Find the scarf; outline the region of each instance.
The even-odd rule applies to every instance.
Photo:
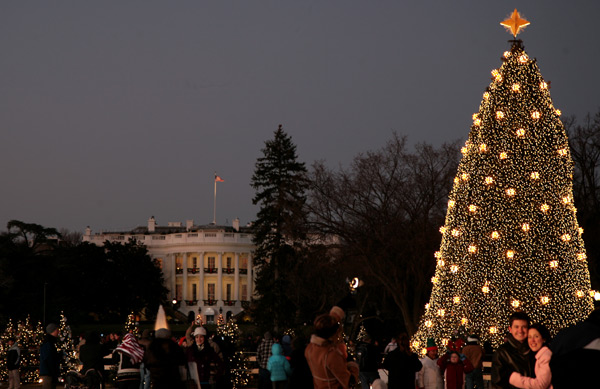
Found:
[[[136,339],[131,333],[127,333],[123,338],[122,343],[117,347],[115,351],[119,351],[127,354],[130,358],[132,363],[136,364],[142,361],[144,354],[144,349],[140,345]]]

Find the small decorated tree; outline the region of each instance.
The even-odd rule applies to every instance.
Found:
[[[125,324],[124,332],[127,333],[132,333],[134,336],[139,337],[139,324],[136,320],[135,314],[132,311],[128,316],[127,321]]]
[[[59,327],[59,334],[56,346],[59,354],[62,354],[63,360],[61,364],[61,372],[64,377],[68,371],[76,370],[79,363],[71,329],[67,322],[65,315],[61,311],[61,317]]]

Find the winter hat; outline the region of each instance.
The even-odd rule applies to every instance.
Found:
[[[198,327],[194,330],[193,335],[193,336],[197,336],[199,335],[206,336],[207,334],[207,332],[205,328],[203,327]]]
[[[171,333],[169,329],[165,328],[160,328],[155,331],[155,338],[165,339],[169,339],[171,337]]]
[[[437,347],[434,339],[433,338],[429,338],[427,339],[427,343],[426,350],[429,351],[433,351],[438,349],[438,347]]]
[[[345,317],[345,313],[342,308],[338,307],[339,306],[336,306],[332,307],[329,313],[332,316],[339,322],[341,322],[343,321]]]
[[[46,332],[49,334],[51,334],[59,327],[54,323],[49,323],[46,328]]]

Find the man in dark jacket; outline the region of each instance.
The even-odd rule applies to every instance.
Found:
[[[388,389],[395,389],[414,388],[416,383],[416,374],[423,366],[419,360],[417,354],[413,353],[410,348],[409,339],[407,333],[402,333],[398,338],[398,347],[387,355],[383,363],[383,367],[388,370]]]
[[[59,329],[57,325],[53,323],[49,323],[46,328],[47,335],[40,349],[40,376],[42,380],[42,389],[55,389],[57,385],[60,372],[60,360],[56,345]]]
[[[500,346],[493,356],[492,362],[491,381],[493,388],[501,389],[514,388],[509,383],[510,376],[513,372],[517,372],[527,377],[532,377],[532,366],[529,355],[530,351],[527,340],[528,329],[530,324],[530,319],[524,312],[514,312],[509,319],[509,333],[506,338],[506,342]]]
[[[14,337],[9,338],[7,343],[9,348],[7,354],[7,358],[6,365],[8,372],[9,389],[19,388],[20,384],[19,368],[20,364],[20,354],[21,352],[18,346]]]
[[[379,353],[375,345],[373,345],[369,336],[367,335],[362,342],[357,345],[357,357],[360,371],[359,375],[361,383],[363,389],[369,389],[374,381],[380,378],[378,371],[380,359],[379,357]]]

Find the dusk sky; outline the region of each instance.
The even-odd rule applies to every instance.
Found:
[[[316,160],[325,160],[330,167],[347,166],[358,153],[383,147],[394,131],[407,136],[411,144],[465,140],[484,91],[490,82],[491,70],[501,66],[501,54],[510,47],[511,36],[500,24],[516,7],[531,24],[519,35],[530,57],[536,57],[543,77],[551,82],[553,103],[565,116],[595,114],[600,107],[600,1],[399,1],[307,0],[137,1],[3,1],[0,5],[0,158],[3,205],[0,209],[0,231],[11,219],[82,232],[89,225],[93,231],[130,229],[146,223],[154,215],[159,225],[191,219],[197,224],[209,224],[213,218],[214,172],[226,180],[218,185],[217,224],[226,224],[238,217],[243,225],[255,219],[250,182],[257,157],[280,123],[293,139],[299,156],[309,166]]]

